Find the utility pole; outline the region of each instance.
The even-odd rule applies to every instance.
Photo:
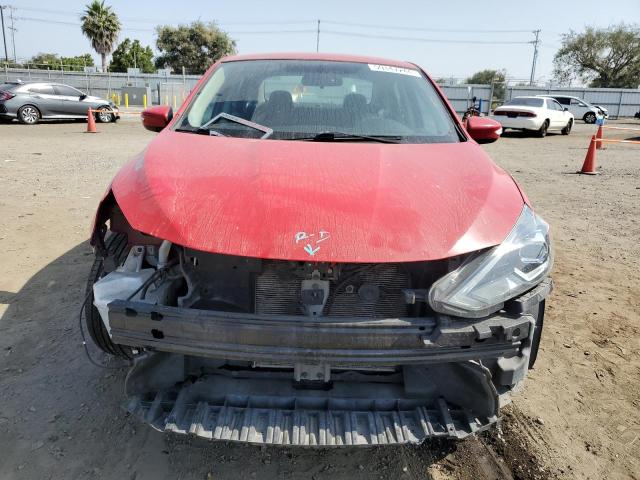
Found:
[[[3,12],[5,8],[8,8],[6,6],[2,5],[0,5],[0,19],[2,28],[3,40],[5,55],[5,60],[8,64],[9,59],[8,58],[7,47],[4,22],[4,17]]]
[[[532,86],[534,82],[535,76],[536,63],[537,63],[538,50],[540,29],[538,29],[532,32],[535,36],[535,40],[531,43],[534,45],[534,51],[531,70],[530,81],[530,86]]]
[[[15,7],[11,6],[9,6],[11,25],[8,30],[11,30],[12,42],[13,51],[14,63],[18,64],[17,63],[16,51],[15,42],[15,32],[18,30],[14,27],[14,23],[13,12]]]
[[[320,19],[318,19],[317,22],[317,29],[316,48],[316,52],[319,52],[320,31]]]

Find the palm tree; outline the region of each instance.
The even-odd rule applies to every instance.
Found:
[[[112,11],[111,6],[105,6],[104,1],[94,0],[92,3],[87,5],[84,13],[81,17],[82,25],[82,33],[89,39],[94,50],[101,55],[102,69],[105,72],[106,58],[112,51],[121,28],[121,25],[116,13]]]

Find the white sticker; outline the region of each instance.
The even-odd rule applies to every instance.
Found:
[[[421,77],[421,73],[416,70],[405,68],[393,66],[376,64],[368,64],[370,70],[380,72],[394,73],[399,74],[412,76],[417,77]]]

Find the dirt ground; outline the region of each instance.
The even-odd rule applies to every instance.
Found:
[[[499,479],[640,479],[640,147],[612,145],[597,154],[602,170],[599,176],[576,176],[594,127],[580,124],[569,137],[554,134],[542,140],[511,133],[485,149],[516,177],[538,210],[552,226],[556,253],[555,290],[549,301],[539,361],[523,389],[504,412],[502,426],[484,436],[457,443],[430,443],[417,447],[375,449],[301,450],[223,444],[159,433],[128,417],[122,408],[124,370],[101,370],[89,364],[82,349],[78,328],[78,312],[93,254],[86,241],[95,207],[117,168],[154,138],[133,117],[114,125],[98,125],[98,135],[83,134],[83,123],[44,124],[33,127],[0,124],[0,479],[251,479]],[[640,127],[636,120],[611,124]],[[108,359],[91,350],[102,362]],[[633,137],[619,132],[617,138]]]

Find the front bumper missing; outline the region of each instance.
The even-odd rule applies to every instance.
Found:
[[[535,355],[542,325],[544,299],[552,286],[550,279],[506,305],[504,311],[480,320],[465,320],[444,316],[417,318],[375,319],[253,315],[158,306],[140,302],[115,301],[109,304],[109,321],[114,342],[147,349],[136,361],[127,378],[128,411],[158,430],[189,434],[211,439],[266,444],[309,446],[370,445],[418,443],[429,437],[460,439],[487,428],[498,419],[500,397],[523,379],[530,359]],[[326,366],[332,374],[326,390],[301,388],[291,375],[300,364]]]
[[[127,377],[128,410],[135,416],[158,430],[193,435],[209,439],[265,444],[304,446],[356,446],[419,443],[429,437],[461,439],[485,429],[497,420],[498,396],[491,383],[487,369],[476,363],[452,364],[430,370],[418,369],[404,373],[408,388],[374,378],[357,384],[336,380],[331,391],[303,390],[292,387],[291,379],[212,374],[169,385],[190,360],[181,356],[155,353],[140,357]],[[456,391],[461,377],[479,397],[469,400],[468,390]],[[428,375],[434,385],[419,385],[424,375]],[[455,406],[441,394],[462,403],[464,407]],[[153,378],[160,371],[164,372],[159,386]]]
[[[307,317],[254,315],[167,307],[118,300],[109,304],[109,321],[114,342],[135,347],[143,346],[157,350],[195,356],[284,364],[300,362],[324,362],[337,366],[420,364],[462,361],[517,354],[523,340],[529,336],[530,326],[534,319],[528,314],[500,314],[478,322],[456,321],[447,317],[366,320],[362,319],[312,319]]]

